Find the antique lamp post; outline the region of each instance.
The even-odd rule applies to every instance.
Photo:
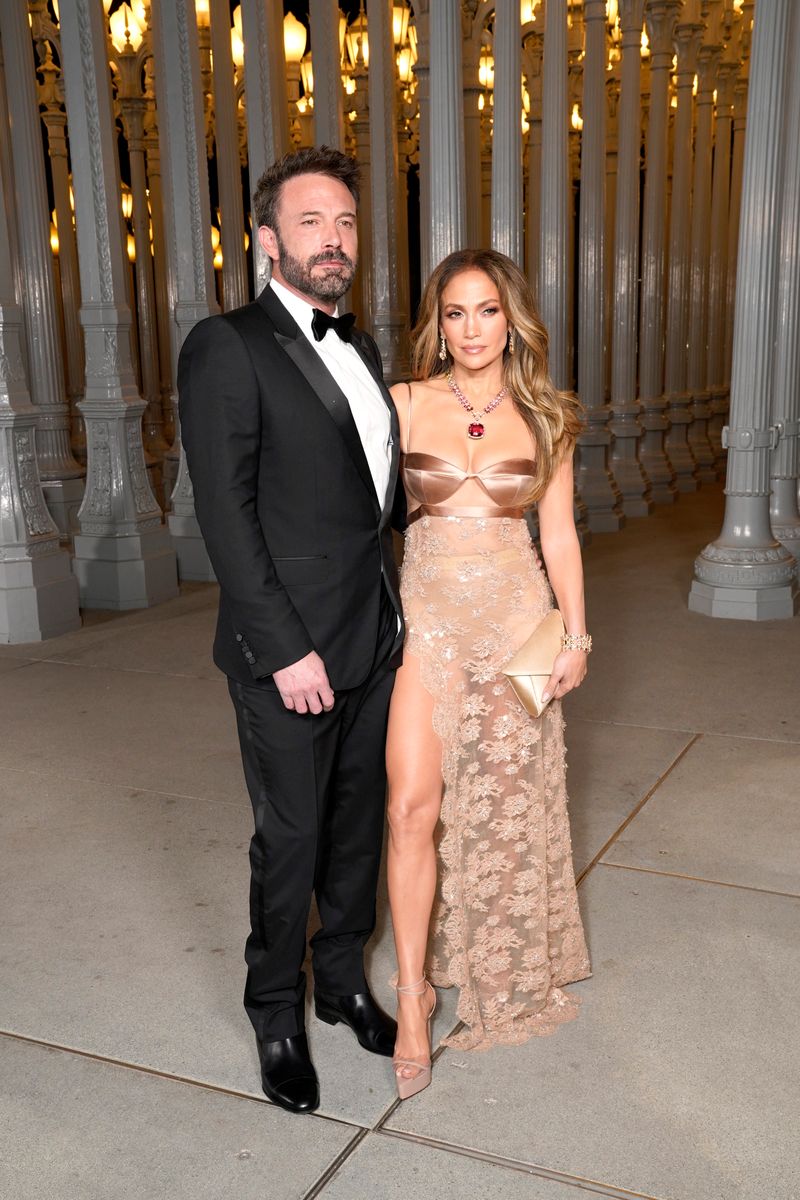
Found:
[[[57,256],[58,276],[57,282],[63,320],[66,391],[70,408],[70,431],[72,450],[79,461],[85,465],[86,459],[85,426],[76,404],[83,396],[84,382],[84,360],[83,337],[78,314],[80,309],[80,286],[66,132],[66,118],[63,77],[60,66],[53,58],[54,49],[60,60],[60,36],[58,26],[52,19],[46,0],[31,0],[29,11],[32,33],[40,64],[38,70],[41,80],[38,91],[42,120],[47,130],[49,162],[55,208],[53,222],[58,232],[53,250]],[[58,18],[58,1],[54,0],[53,10]]]
[[[300,108],[301,97],[300,92],[302,75],[301,66],[307,43],[307,28],[290,12],[284,19],[283,27],[284,33],[284,48],[286,65],[289,109],[290,137],[295,150],[303,144],[303,129],[300,118],[302,114]]]
[[[142,394],[146,404],[143,427],[145,450],[153,462],[164,454],[168,447],[163,432],[163,414],[161,408],[157,327],[153,262],[150,231],[151,227],[145,156],[145,119],[148,107],[144,84],[144,66],[151,53],[147,24],[147,10],[143,0],[135,0],[135,10],[125,3],[109,16],[109,53],[117,101],[127,144],[130,167],[132,208],[131,215],[135,253],[136,312],[139,335]]]

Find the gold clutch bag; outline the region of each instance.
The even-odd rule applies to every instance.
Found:
[[[529,715],[539,717],[547,704],[541,697],[551,673],[555,659],[562,649],[562,641],[565,630],[563,619],[558,609],[553,609],[543,619],[529,638],[502,670],[507,677],[518,698]]]

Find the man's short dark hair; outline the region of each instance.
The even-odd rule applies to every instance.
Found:
[[[322,174],[338,180],[344,184],[352,194],[357,206],[359,196],[360,168],[356,160],[336,149],[322,145],[302,149],[285,155],[266,170],[258,180],[253,203],[254,214],[257,227],[266,226],[274,230],[276,225],[277,208],[283,184],[289,179],[306,174]]]

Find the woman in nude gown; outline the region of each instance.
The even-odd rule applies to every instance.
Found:
[[[583,681],[588,650],[570,647],[557,656],[547,690],[554,698],[539,719],[528,717],[501,670],[553,605],[551,587],[573,645],[591,647],[585,635],[582,566],[573,515],[572,451],[580,423],[576,400],[556,390],[547,372],[547,339],[525,277],[511,260],[491,250],[452,253],[432,272],[413,335],[413,380],[391,389],[400,419],[403,479],[410,513],[400,585],[409,633],[390,708],[387,754],[389,782],[389,891],[398,961],[398,1028],[394,1071],[402,1099],[424,1088],[431,1079],[430,1016],[436,1001],[432,985],[458,987],[461,1029],[445,1043],[465,1050],[522,1042],[576,1016],[578,1002],[561,988],[591,973],[577,901],[566,802],[563,727],[559,699]],[[536,501],[545,577],[523,514]]]

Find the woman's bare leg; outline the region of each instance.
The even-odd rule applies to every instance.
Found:
[[[398,984],[410,986],[423,978],[430,918],[436,886],[436,859],[434,832],[440,811],[442,791],[442,757],[440,741],[433,728],[433,699],[421,682],[419,661],[406,652],[393,689],[387,734],[388,810],[389,837],[388,854],[388,886],[398,964]],[[431,1004],[431,991],[425,988],[422,995],[398,995],[398,1029],[395,1058],[426,1062],[430,1055],[426,1026]],[[413,1067],[398,1068],[406,1078],[418,1073]]]

